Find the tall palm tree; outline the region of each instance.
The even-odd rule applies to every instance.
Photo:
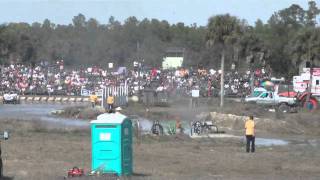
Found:
[[[209,18],[207,35],[206,36],[207,45],[210,47],[217,47],[221,48],[221,94],[220,107],[224,107],[224,68],[225,54],[227,46],[234,43],[239,36],[239,35],[242,30],[242,26],[243,28],[241,21],[236,17],[228,15],[230,14],[226,14],[224,15],[219,15]]]

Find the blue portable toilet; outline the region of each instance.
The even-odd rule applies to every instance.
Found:
[[[92,150],[92,162],[91,167],[93,171],[99,171],[105,173],[114,173],[120,176],[123,175],[131,175],[133,170],[132,163],[133,163],[132,156],[132,124],[131,120],[124,115],[119,113],[106,113],[98,116],[96,120],[91,121],[91,128]]]

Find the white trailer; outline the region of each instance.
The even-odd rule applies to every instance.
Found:
[[[299,92],[301,93],[306,91],[307,90],[310,79],[310,68],[304,68],[302,74],[301,72],[300,76],[294,76],[293,79],[293,89],[295,92]],[[316,96],[320,96],[320,68],[313,68],[312,78],[311,87],[311,93]]]

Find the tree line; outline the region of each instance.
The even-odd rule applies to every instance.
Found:
[[[317,18],[320,13],[315,1],[309,1],[308,9],[304,9],[298,5],[294,4],[289,7],[274,13],[265,24],[259,18],[252,27],[243,19],[228,14],[218,15],[210,17],[206,26],[198,26],[197,24],[187,25],[183,23],[169,24],[166,20],[148,19],[139,20],[135,17],[129,17],[122,24],[111,16],[106,24],[102,24],[93,18],[87,19],[84,15],[80,14],[74,17],[71,24],[67,25],[54,24],[47,19],[40,23],[36,22],[31,24],[25,23],[9,23],[0,25],[0,64],[7,64],[11,62],[28,64],[32,65],[43,61],[52,62],[63,59],[67,66],[74,66],[97,65],[106,66],[110,61],[119,66],[132,66],[134,61],[141,61],[150,66],[159,67],[168,49],[175,47],[184,48],[185,66],[201,66],[212,67],[216,69],[220,68],[220,60],[222,56],[225,60],[225,68],[229,69],[233,63],[238,70],[263,66],[272,70],[275,74],[289,76],[297,73],[297,68],[300,63],[306,60],[316,64],[320,59],[320,30]]]

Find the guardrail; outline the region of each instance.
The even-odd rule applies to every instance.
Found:
[[[90,102],[89,97],[77,96],[19,96],[19,100],[21,101],[32,102]],[[3,99],[3,96],[0,96],[0,101],[4,100]],[[101,98],[99,98],[98,101],[101,101]]]
[[[90,102],[90,101],[89,97],[83,96],[39,96],[35,95],[31,96],[32,95],[26,96],[20,95],[19,98],[20,101],[25,102],[46,102],[50,103],[59,102],[63,102],[67,103],[72,102]],[[128,101],[137,102],[139,98],[137,96],[133,96],[133,97],[128,98]],[[103,98],[98,98],[98,103],[101,103],[102,99]],[[0,102],[4,101],[3,100],[3,96],[0,96]]]

